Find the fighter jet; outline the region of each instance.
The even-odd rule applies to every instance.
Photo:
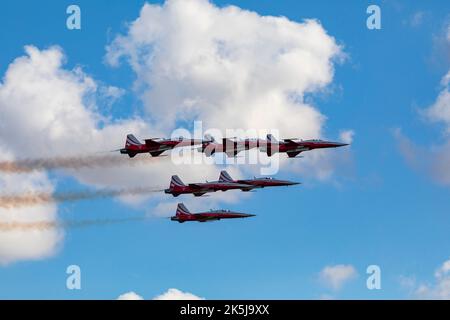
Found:
[[[121,154],[127,154],[131,159],[139,153],[150,153],[151,156],[155,157],[159,156],[164,152],[172,149],[177,147],[181,147],[199,145],[203,143],[204,141],[200,139],[186,139],[182,137],[175,139],[169,139],[157,138],[147,139],[143,141],[146,143],[142,144],[133,134],[128,134],[126,140],[125,147],[119,150]]]
[[[251,185],[255,188],[273,187],[280,186],[288,186],[300,184],[300,183],[291,181],[281,180],[276,179],[267,177],[262,178],[246,179],[235,180],[229,175],[227,171],[224,170],[220,172],[220,174],[219,181],[226,182],[242,183],[244,184]]]
[[[275,152],[285,153],[291,158],[295,158],[299,154],[304,151],[322,148],[333,148],[345,146],[349,145],[345,143],[326,141],[318,139],[304,140],[295,138],[291,139],[283,139],[282,141],[278,141],[274,136],[268,133],[266,142],[259,141],[260,150],[267,153],[270,158]]]
[[[239,152],[252,149],[258,147],[258,139],[251,139],[239,140],[236,138],[223,138],[221,143],[216,141],[213,137],[209,135],[205,135],[205,139],[201,147],[197,148],[199,152],[203,152],[208,157],[213,155],[216,153],[225,153],[229,157],[235,157]]]
[[[234,212],[227,210],[211,210],[207,212],[194,213],[190,213],[189,211],[183,203],[179,203],[177,208],[176,215],[171,217],[171,221],[177,221],[181,223],[188,221],[192,221],[205,222],[224,219],[252,217],[256,215],[243,213]]]
[[[255,187],[251,185],[231,182],[217,181],[208,182],[202,183],[192,183],[185,185],[177,175],[173,175],[171,179],[170,188],[163,190],[167,194],[172,194],[175,198],[181,194],[192,194],[197,197],[209,192],[224,191],[235,189],[240,189],[243,191],[248,191]]]

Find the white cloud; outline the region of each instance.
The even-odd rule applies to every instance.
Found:
[[[431,164],[430,170],[434,179],[446,185],[450,185],[450,69],[447,73],[441,80],[441,91],[433,104],[421,112],[429,121],[440,123],[444,125],[444,137],[445,141],[442,145],[433,147],[429,156]],[[450,23],[447,23],[447,44],[450,45]],[[447,56],[450,51],[450,47],[447,45]]]
[[[125,90],[121,88],[113,86],[101,86],[99,90],[99,92],[100,98],[104,99],[106,105],[110,107],[125,94]]]
[[[340,141],[344,143],[350,144],[353,142],[353,138],[355,134],[354,130],[342,130],[340,133],[339,138],[340,136]]]
[[[188,292],[184,292],[174,288],[169,288],[168,291],[152,299],[155,300],[204,300],[204,298],[199,297],[193,294]]]
[[[435,181],[443,185],[450,185],[450,140],[442,145],[432,145],[429,147],[424,147],[416,144],[401,132],[398,128],[394,130],[394,136],[397,142],[399,150],[408,165],[413,169],[423,174],[427,175]]]
[[[443,129],[443,142],[439,145],[431,142],[429,147],[418,146],[412,141],[402,134],[398,128],[394,133],[396,138],[401,152],[409,164],[414,168],[430,176],[436,181],[445,185],[450,185],[450,69],[442,78],[440,82],[440,90],[433,104],[419,112],[425,120],[442,125]],[[445,56],[445,58],[449,58],[450,42],[450,24],[448,21],[445,25],[444,35],[441,34],[435,39],[439,45]],[[440,62],[446,59],[439,59]]]
[[[199,297],[193,294],[188,292],[184,292],[175,288],[171,288],[164,292],[164,293],[153,298],[153,300],[204,300],[204,298]],[[142,300],[145,299],[141,296],[132,291],[121,295],[116,299],[119,300]]]
[[[63,70],[64,56],[60,48],[54,47],[41,51],[32,46],[26,46],[26,55],[18,58],[10,64],[0,85],[0,160],[7,160],[31,157],[47,157],[93,151],[101,145],[108,145],[107,141],[112,139],[101,133],[109,133],[113,128],[124,131],[126,126],[138,128],[140,122],[132,121],[126,125],[114,124],[102,130],[97,130],[96,125],[102,118],[95,110],[95,105],[89,104],[89,95],[95,93],[97,87],[95,82],[78,68],[71,70]],[[5,264],[23,260],[46,258],[55,253],[63,237],[61,232],[55,229],[24,231],[17,230],[0,232],[0,263]],[[16,175],[1,174],[0,179],[2,193],[17,193],[35,190],[53,192],[54,182],[49,180],[44,172]],[[2,222],[6,223],[14,221],[55,221],[57,217],[57,205],[44,206],[19,209],[2,209]]]
[[[219,8],[204,0],[169,1],[162,6],[145,4],[141,11],[140,17],[132,23],[127,35],[118,37],[108,48],[107,60],[114,65],[122,56],[127,58],[137,75],[136,89],[141,95],[150,122],[133,117],[113,120],[104,115],[98,101],[119,99],[124,90],[99,84],[79,67],[69,70],[64,67],[65,57],[61,47],[51,47],[42,51],[31,45],[25,48],[26,54],[16,59],[9,65],[0,85],[0,159],[35,158],[88,154],[115,149],[123,145],[125,135],[131,131],[139,137],[165,136],[182,122],[199,118],[205,122],[204,127],[231,128],[280,128],[283,135],[296,135],[305,138],[322,136],[322,130],[326,117],[313,106],[304,102],[303,94],[323,90],[332,81],[334,61],[342,56],[341,49],[317,21],[312,20],[296,23],[285,18],[264,16],[234,7]],[[202,166],[176,165],[164,159],[145,166],[60,171],[64,175],[72,176],[81,183],[97,187],[123,188],[150,184],[167,187],[171,174],[179,174],[185,181],[200,181],[206,178],[217,179],[218,171],[215,166]],[[60,232],[49,230],[31,233],[25,237],[16,231],[0,234],[0,262],[6,263],[28,259],[40,259],[55,253],[63,238]],[[55,189],[55,181],[50,181],[44,173],[22,176],[23,184],[18,184],[1,175],[0,180],[5,186],[4,191],[39,190],[44,186],[50,190]],[[317,152],[306,157],[301,170],[320,178],[329,176],[333,171],[333,163],[326,153]],[[57,220],[57,206],[47,206],[36,215],[38,208],[23,209],[21,219]],[[208,198],[208,207],[214,206],[217,201],[237,201],[242,195],[228,193],[220,197]],[[18,218],[19,210],[9,210],[5,216],[8,222]],[[157,204],[169,199],[163,195],[153,195]],[[326,165],[314,165],[320,162]]]
[[[54,254],[58,250],[60,241],[63,237],[63,232],[58,229],[42,229],[28,230],[0,231],[0,265],[6,265],[19,260],[36,260],[48,257]],[[0,208],[0,223],[5,224],[9,223],[13,221],[17,222],[50,221],[56,221],[57,217],[57,210],[56,206],[51,204],[26,208],[14,209]],[[42,173],[34,173],[25,175],[6,175],[2,174],[0,177],[0,190],[6,190],[24,192],[31,191],[37,188],[51,192],[53,187],[46,174]]]
[[[414,144],[409,138],[405,136],[400,128],[396,128],[392,131],[397,143],[399,151],[404,158],[408,165],[415,169],[425,170],[425,158],[420,156],[420,151],[419,147]]]
[[[54,47],[42,51],[29,45],[26,49],[26,55],[18,58],[9,66],[0,87],[0,160],[12,160],[16,158],[36,158],[58,156],[75,155],[113,149],[122,144],[126,133],[133,132],[139,133],[151,131],[143,121],[133,119],[115,122],[108,122],[97,112],[93,98],[97,87],[95,81],[83,73],[81,69],[67,70],[63,68],[64,56],[60,48]],[[95,170],[89,169],[65,172],[81,182],[95,186],[124,187],[136,185],[149,185],[141,180],[143,176],[152,177],[152,183],[168,184],[170,172],[187,170],[182,166],[176,166],[165,160],[153,166],[138,166],[130,168],[109,168],[105,170]],[[61,231],[49,230],[31,231],[1,231],[0,236],[0,263],[4,264],[22,260],[43,258],[55,253],[62,239]],[[0,175],[0,184],[4,193],[10,193],[39,190],[53,192],[54,182],[49,180],[44,172],[18,175]],[[39,220],[54,221],[57,217],[57,208],[54,204],[49,206],[19,209],[2,209],[2,222]],[[190,176],[201,175],[199,169],[190,171]],[[213,168],[201,168],[204,173],[212,172]],[[100,130],[99,121],[104,123]]]
[[[118,300],[143,300],[145,299],[141,296],[132,291],[125,293],[121,295],[116,299]]]
[[[450,93],[449,89],[450,71],[441,79],[442,89],[433,105],[424,110],[423,113],[429,120],[436,122],[442,122],[446,126],[446,130],[447,134],[450,134]]]
[[[351,265],[336,265],[332,266],[327,266],[320,272],[319,277],[322,282],[327,286],[334,290],[339,290],[344,284],[353,279],[357,276],[357,272],[355,268]]]
[[[191,0],[185,1],[173,0],[161,5],[144,4],[138,19],[131,23],[127,34],[116,38],[107,48],[107,61],[112,65],[118,65],[122,59],[128,61],[137,75],[136,87],[153,125],[163,131],[173,129],[179,121],[202,120],[205,128],[275,129],[279,129],[282,136],[299,136],[305,138],[321,138],[326,117],[315,107],[304,100],[305,93],[322,91],[332,81],[335,61],[343,56],[341,48],[316,20],[308,20],[298,23],[282,17],[263,16],[232,6],[220,8],[204,0]],[[316,164],[327,157],[327,153],[318,153],[304,162],[308,172],[315,171],[319,166],[308,165],[308,161]]]
[[[398,142],[399,150],[409,165],[419,171],[429,175],[436,181],[445,185],[450,185],[450,91],[449,93],[450,70],[441,80],[442,88],[435,102],[430,106],[421,111],[421,115],[427,120],[443,124],[444,128],[444,136],[443,134],[444,143],[440,145],[432,143],[430,147],[423,147],[417,145],[402,133],[399,128],[394,130],[394,136]]]
[[[434,283],[421,283],[417,284],[417,281],[415,277],[401,277],[401,281],[400,284],[407,289],[410,294],[414,297],[420,299],[437,299],[450,300],[450,259],[442,264],[434,273]]]

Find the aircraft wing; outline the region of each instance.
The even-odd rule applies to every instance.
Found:
[[[257,186],[251,185],[251,186],[244,188],[241,189],[242,191],[247,192],[253,191],[253,190],[261,187]]]
[[[199,221],[206,221],[217,220],[217,217],[213,216],[206,215],[199,213],[201,214],[196,214],[197,217]]]
[[[150,156],[156,157],[162,154],[165,150],[160,150],[162,151],[154,151],[148,152],[152,155]]]
[[[289,158],[293,158],[295,157],[303,151],[295,151],[293,152],[287,152],[287,154]]]

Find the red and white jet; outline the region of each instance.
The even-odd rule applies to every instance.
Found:
[[[213,155],[216,153],[225,153],[229,157],[235,157],[239,152],[249,150],[258,147],[258,139],[251,139],[239,140],[235,138],[223,138],[221,143],[217,142],[212,136],[205,135],[205,140],[202,145],[197,151],[202,152],[208,157]]]
[[[195,196],[201,196],[209,192],[224,191],[236,189],[239,189],[243,191],[249,191],[254,187],[251,185],[239,183],[222,181],[217,181],[201,183],[190,183],[186,186],[177,175],[173,175],[171,179],[170,188],[163,190],[167,194],[172,194],[175,198],[181,194],[192,194]]]
[[[260,141],[259,143],[260,147],[260,151],[266,152],[269,157],[276,153],[276,152],[285,153],[291,158],[295,158],[299,154],[304,151],[307,151],[315,149],[328,148],[334,148],[338,147],[347,146],[347,143],[334,142],[317,139],[305,140],[293,138],[294,139],[284,139],[279,141],[272,135],[268,133],[266,142]]]
[[[254,187],[255,188],[274,187],[279,186],[288,186],[300,184],[301,183],[284,180],[280,180],[272,178],[266,177],[263,178],[245,179],[234,180],[228,173],[228,172],[224,170],[220,172],[220,174],[219,181],[228,182],[240,183],[250,185]]]
[[[119,150],[121,154],[127,154],[131,159],[139,153],[150,153],[151,156],[155,157],[160,156],[164,152],[172,149],[177,147],[181,147],[199,145],[203,143],[204,141],[200,139],[185,139],[181,137],[177,139],[167,139],[159,138],[145,139],[144,142],[146,143],[142,143],[133,135],[128,133],[126,141],[125,147]]]
[[[176,215],[171,217],[171,221],[177,221],[181,223],[188,221],[193,221],[204,222],[224,219],[241,218],[252,217],[256,215],[243,213],[228,211],[230,210],[212,210],[205,212],[195,213],[191,213],[186,207],[183,203],[179,203],[177,207]]]

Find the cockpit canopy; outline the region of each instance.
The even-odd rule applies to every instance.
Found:
[[[216,209],[211,209],[210,212],[213,213],[227,213],[231,212],[230,210]]]

